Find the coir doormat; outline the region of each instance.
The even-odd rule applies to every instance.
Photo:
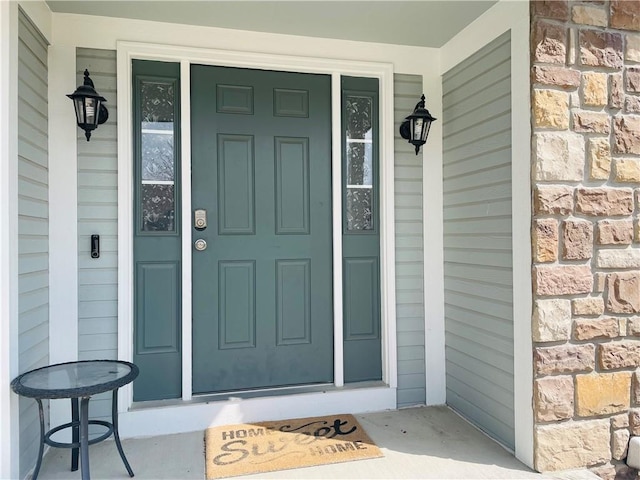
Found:
[[[215,427],[208,429],[205,436],[206,464],[206,477],[210,479],[296,468],[370,458],[381,457],[382,453],[352,415],[343,414],[331,416]]]

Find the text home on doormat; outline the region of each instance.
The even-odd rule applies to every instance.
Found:
[[[206,471],[207,479],[211,479],[263,472],[296,468],[370,458],[381,457],[382,453],[352,415],[342,414],[332,416],[247,424],[230,425],[208,429],[205,436],[206,452]]]

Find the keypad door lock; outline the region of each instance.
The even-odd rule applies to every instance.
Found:
[[[194,225],[195,229],[201,231],[207,229],[207,213],[205,209],[197,209],[194,213]]]

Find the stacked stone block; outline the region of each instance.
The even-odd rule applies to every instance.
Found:
[[[603,478],[636,478],[637,473],[624,465],[630,435],[640,435],[640,0],[580,1],[531,1],[532,161],[533,206],[532,239],[534,309],[532,319],[534,358],[535,468],[544,471],[587,467]]]

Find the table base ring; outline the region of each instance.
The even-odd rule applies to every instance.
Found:
[[[58,426],[48,431],[44,437],[44,443],[50,446],[58,448],[80,448],[80,442],[58,442],[49,438],[54,434],[65,429],[75,427],[80,427],[80,421],[73,421]],[[113,434],[114,430],[112,423],[101,420],[89,420],[88,425],[99,425],[107,427],[107,431],[99,436],[88,441],[88,445],[92,445],[101,442]]]

